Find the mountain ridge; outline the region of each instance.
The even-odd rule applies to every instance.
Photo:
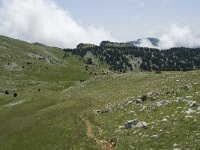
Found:
[[[83,58],[89,52],[95,56],[96,61],[107,64],[111,70],[119,72],[125,72],[134,70],[155,71],[187,71],[196,69],[200,68],[200,48],[187,48],[181,47],[177,48],[173,48],[165,50],[161,50],[154,48],[140,47],[136,46],[129,42],[125,42],[117,43],[119,42],[102,41],[99,46],[92,44],[84,44],[82,43],[78,44],[76,48],[72,49],[63,49],[63,58],[70,54],[74,54]],[[7,47],[6,42],[3,42],[2,40],[10,40],[15,43],[20,42],[27,44],[31,44],[24,41],[16,40],[5,36],[1,36],[1,44]],[[52,48],[37,42],[35,43],[30,43],[36,46]],[[147,38],[155,43],[158,42],[158,39],[154,38]],[[136,42],[141,40],[139,38]],[[60,50],[62,49],[57,48]]]
[[[139,47],[136,46],[131,43],[118,43],[116,42],[102,41],[99,46],[95,45],[90,46],[82,44],[80,44],[74,49],[63,49],[65,53],[69,53],[77,55],[84,57],[84,56],[88,51],[92,53],[102,61],[104,61],[108,64],[110,65],[110,69],[115,71],[122,72],[126,72],[132,70],[134,70],[134,68],[146,71],[187,71],[191,70],[198,69],[200,68],[200,48],[187,48],[181,47],[177,48],[173,48],[165,50],[160,50],[155,48]],[[137,60],[139,61],[135,63],[130,63]],[[137,59],[141,59],[141,61],[140,61]],[[138,66],[140,67],[135,67]]]

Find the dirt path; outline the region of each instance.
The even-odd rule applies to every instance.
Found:
[[[84,123],[85,122],[87,129],[87,135],[88,137],[93,139],[96,143],[96,144],[102,148],[102,149],[107,150],[115,150],[115,148],[110,142],[103,140],[98,139],[94,134],[93,131],[91,123],[90,124],[89,120],[83,118]]]

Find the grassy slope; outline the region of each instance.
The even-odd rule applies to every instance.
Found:
[[[84,61],[80,61],[78,57],[72,56],[64,60],[63,58],[64,54],[62,50],[45,46],[36,45],[4,37],[0,37],[0,85],[1,83],[0,92],[0,149],[61,149],[81,147],[90,148],[95,146],[91,140],[87,138],[85,131],[84,124],[76,113],[78,107],[70,103],[61,108],[57,108],[56,104],[64,98],[61,91],[75,84],[81,80],[87,80],[91,76],[82,65]],[[49,56],[47,60],[40,59],[37,57],[45,57]],[[13,96],[14,92],[19,95],[15,98]],[[10,95],[4,94],[7,89]],[[53,63],[48,63],[50,58]],[[27,65],[27,62],[31,62],[31,65]],[[42,91],[38,91],[39,88]]]
[[[151,73],[131,74],[112,76],[110,76],[89,85],[89,87],[82,89],[80,97],[83,95],[93,100],[95,108],[92,109],[99,109],[107,107],[108,102],[111,105],[119,102],[131,97],[140,97],[145,94],[149,93],[155,100],[148,100],[140,104],[126,105],[119,103],[121,105],[110,112],[103,114],[88,114],[96,127],[96,134],[99,135],[100,139],[104,139],[108,140],[115,139],[119,140],[117,145],[119,149],[151,149],[149,148],[158,149],[173,149],[173,144],[178,144],[178,148],[186,148],[197,149],[200,147],[199,143],[200,137],[200,120],[198,107],[190,108],[196,111],[196,112],[190,115],[186,115],[185,111],[189,109],[187,103],[187,101],[194,100],[200,103],[200,97],[199,93],[200,89],[200,72],[197,71],[193,72],[188,72],[184,73],[174,72],[175,73],[168,72],[158,75]],[[136,119],[149,123],[148,129],[137,129],[123,130],[116,132],[119,126],[124,125],[125,121]],[[157,107],[156,103],[160,101],[165,100],[170,104]],[[192,85],[192,88],[188,90],[184,89],[185,85]],[[179,102],[174,102],[178,99],[182,99],[188,100],[185,102],[182,100]],[[144,106],[147,107],[144,111],[141,111]],[[162,121],[167,117],[167,122]],[[89,90],[93,94],[87,94]],[[192,96],[192,98],[187,98],[187,96]],[[157,135],[159,137],[154,137],[153,135]]]
[[[63,53],[60,49],[47,47],[42,45],[36,45],[14,40],[4,37],[0,37],[0,81],[1,85],[0,90],[0,149],[82,149],[97,149],[99,148],[92,139],[88,138],[86,132],[87,128],[82,117],[86,118],[92,123],[94,132],[99,139],[108,140],[118,138],[117,149],[148,149],[152,148],[157,149],[172,149],[175,143],[181,148],[187,148],[198,149],[200,136],[199,130],[200,120],[197,107],[192,108],[195,112],[188,117],[184,112],[188,109],[187,102],[182,101],[178,102],[173,101],[179,99],[194,100],[200,103],[200,97],[198,92],[200,91],[200,71],[182,72],[163,72],[162,74],[148,73],[127,73],[122,75],[116,74],[112,74],[95,77],[88,74],[92,71],[100,75],[102,68],[97,68],[95,71],[95,66],[90,68],[89,71],[85,71],[83,60],[75,56],[71,56],[63,60]],[[148,123],[148,129],[137,129],[123,130],[116,132],[119,126],[132,119],[138,119]],[[139,104],[125,105],[122,102],[128,98],[133,97],[137,98],[148,93],[153,99]],[[105,114],[96,114],[93,110],[105,108],[108,105],[114,104],[118,104],[120,106]],[[53,64],[35,57],[26,55],[34,52],[41,56],[50,56]],[[154,107],[156,103],[163,100],[171,102],[167,106]],[[185,85],[192,85],[191,89],[184,89]],[[12,96],[15,91],[19,95],[15,98]],[[4,94],[5,90],[9,91],[9,95]],[[79,80],[88,80],[80,84]],[[143,111],[139,111],[145,106],[147,108]],[[27,65],[27,62],[32,62],[32,65]],[[5,67],[9,63],[13,63],[12,67],[9,65]],[[167,117],[167,122],[161,121]],[[187,99],[186,96],[194,96]],[[158,137],[152,137],[152,135],[158,135]]]

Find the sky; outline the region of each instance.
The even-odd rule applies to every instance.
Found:
[[[108,40],[116,42],[126,42],[135,40],[139,38],[154,37],[159,38],[160,40],[158,48],[164,49],[174,47],[178,47],[182,46],[187,47],[200,47],[200,21],[199,17],[200,11],[199,7],[200,5],[200,0],[0,0],[0,34],[23,40],[30,42],[40,42],[52,46],[73,48],[80,43],[91,43],[98,44],[104,40]],[[147,41],[143,40],[143,41],[139,46],[143,46],[154,47]]]

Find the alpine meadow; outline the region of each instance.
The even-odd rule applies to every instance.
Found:
[[[157,0],[150,2],[146,0],[127,0],[123,2],[119,0],[86,1],[42,0],[0,0],[0,150],[132,150],[200,150],[200,33],[199,10],[196,6],[200,3],[196,0],[187,1],[173,0]],[[178,13],[188,9],[188,13]]]

